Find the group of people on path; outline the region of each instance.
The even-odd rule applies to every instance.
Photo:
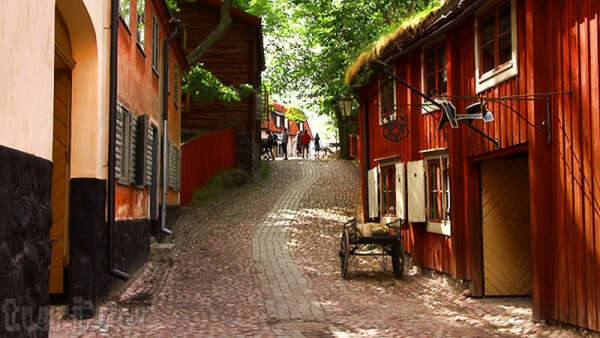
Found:
[[[275,133],[269,130],[267,134],[267,154],[268,159],[273,160],[279,156],[283,156],[286,161],[288,158],[288,144],[289,134],[286,128],[284,126],[280,133]],[[295,144],[296,156],[304,158],[308,158],[310,154],[310,144],[313,140],[307,130],[305,130],[297,133],[297,134],[292,142]],[[314,138],[315,156],[317,156],[320,150],[320,138],[318,132]]]

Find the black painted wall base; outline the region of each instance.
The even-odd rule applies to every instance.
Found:
[[[105,219],[106,191],[106,180],[91,178],[77,178],[70,181],[70,264],[68,270],[68,297],[70,313],[79,318],[89,318],[95,315],[95,307],[108,293],[111,287],[111,282],[106,274],[108,261],[107,252],[107,225]]]
[[[52,224],[50,202],[50,194],[52,174],[52,162],[8,147],[0,146],[0,337],[48,337],[48,293],[50,254],[49,230]]]
[[[150,251],[151,223],[149,219],[138,219],[136,220],[118,220],[115,225],[115,237],[114,239],[116,267],[122,271],[131,272],[145,262],[149,255]]]
[[[78,318],[90,318],[95,315],[97,306],[104,300],[114,288],[123,283],[108,274],[109,268],[115,268],[108,266],[108,225],[105,219],[106,189],[106,180],[81,178],[71,180],[70,229],[70,253],[71,259],[68,274],[69,278],[68,287],[69,310],[71,314]],[[115,222],[113,259],[116,268],[130,273],[145,262],[149,254],[151,226],[149,219],[140,220],[124,220]]]

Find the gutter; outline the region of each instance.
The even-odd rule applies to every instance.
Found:
[[[114,277],[126,281],[130,276],[126,273],[116,268],[113,255],[114,251],[114,247],[115,211],[115,192],[116,172],[115,168],[116,138],[116,120],[117,98],[117,81],[118,51],[119,0],[111,0],[110,50],[109,98],[109,129],[108,152],[108,177],[107,181],[108,187],[108,204],[107,208],[108,226],[108,274]]]
[[[163,50],[163,99],[162,103],[163,119],[163,133],[161,150],[162,162],[161,170],[162,178],[161,218],[160,231],[168,235],[172,234],[172,231],[166,228],[167,205],[166,207],[168,190],[168,164],[167,160],[168,154],[168,107],[169,85],[169,43],[177,36],[178,32],[177,21],[171,19],[171,23],[175,24],[173,33],[164,41]]]

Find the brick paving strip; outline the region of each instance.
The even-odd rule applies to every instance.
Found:
[[[265,300],[265,307],[270,321],[274,327],[274,332],[279,335],[288,334],[295,336],[301,335],[303,332],[323,329],[323,325],[315,325],[311,327],[310,323],[324,323],[326,317],[322,307],[308,286],[307,282],[298,269],[290,255],[287,240],[287,232],[300,211],[300,202],[320,178],[319,163],[314,161],[301,161],[299,177],[291,184],[285,186],[283,197],[276,201],[271,211],[263,223],[254,234],[252,241],[252,256],[254,260],[258,279],[262,289]]]

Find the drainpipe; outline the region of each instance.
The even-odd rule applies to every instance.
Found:
[[[174,32],[165,40],[163,48],[163,100],[162,104],[163,116],[163,134],[161,151],[162,149],[162,166],[161,171],[162,175],[161,226],[161,232],[169,235],[173,232],[166,228],[167,205],[166,207],[168,188],[168,165],[167,161],[168,153],[168,106],[169,84],[169,43],[177,36],[178,32],[177,21],[172,19],[170,23],[175,23]]]
[[[108,271],[111,276],[124,280],[129,280],[128,274],[116,268],[113,256],[114,250],[115,209],[115,177],[116,173],[115,166],[116,125],[117,93],[117,69],[118,59],[117,61],[118,34],[119,0],[111,0],[111,16],[110,49],[110,65],[109,84],[110,88],[109,95],[109,125],[108,158],[108,249]]]

